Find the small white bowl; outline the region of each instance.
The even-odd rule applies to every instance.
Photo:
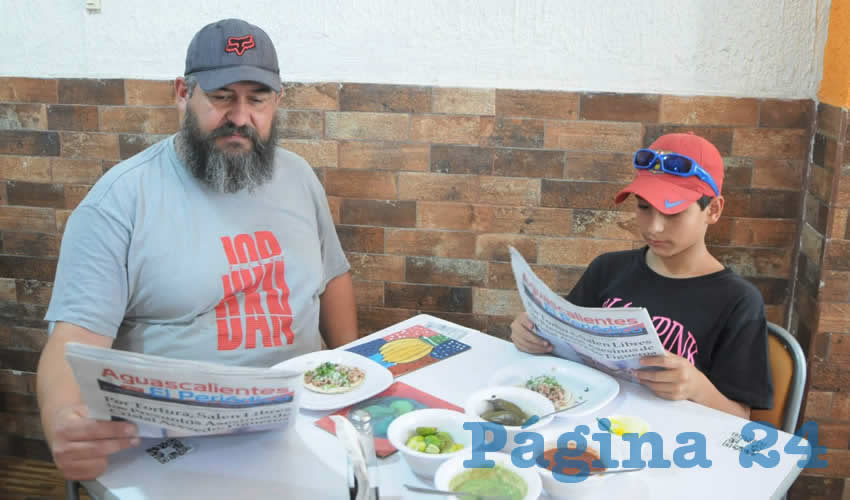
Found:
[[[585,499],[600,498],[611,498],[606,493],[610,487],[612,482],[618,482],[616,476],[626,476],[630,474],[604,474],[590,475],[580,482],[573,483],[563,482],[556,479],[552,471],[535,464],[532,468],[537,471],[542,481],[543,489],[553,498]],[[611,456],[608,458],[620,461],[623,455],[622,443],[616,436],[612,434]],[[595,441],[588,440],[587,448],[593,450],[596,455],[600,455],[598,445]],[[547,440],[544,444],[544,451],[557,447],[557,440]]]
[[[465,421],[472,421],[468,416],[461,412],[445,409],[420,409],[403,414],[391,422],[387,430],[387,437],[391,444],[401,453],[408,465],[414,473],[429,479],[433,477],[438,467],[448,459],[463,453],[471,447],[471,432],[462,428]],[[436,427],[438,431],[448,432],[456,442],[464,445],[463,449],[451,453],[439,454],[430,454],[411,449],[406,446],[407,440],[416,434],[416,427]]]
[[[527,488],[527,492],[522,500],[536,500],[542,494],[542,486],[541,479],[534,466],[527,468],[518,468],[511,462],[511,458],[509,454],[494,452],[488,452],[484,455],[486,460],[491,460],[517,474],[525,481]],[[470,469],[464,467],[463,462],[471,458],[471,450],[466,450],[463,454],[456,456],[445,462],[438,468],[434,478],[435,488],[441,490],[450,490],[449,484],[454,477]],[[460,499],[467,499],[467,496],[458,497],[452,495],[451,498]]]
[[[553,403],[546,397],[532,390],[520,387],[510,386],[490,386],[475,392],[469,396],[464,407],[466,413],[476,421],[486,421],[480,415],[492,407],[488,400],[495,398],[500,398],[513,403],[520,407],[529,417],[533,415],[541,416],[555,411]],[[524,429],[520,426],[504,426],[507,436],[506,444],[502,450],[508,452],[520,445],[515,443],[514,438],[519,432],[537,431],[551,423],[554,417],[550,415]],[[488,443],[492,436],[487,436]]]

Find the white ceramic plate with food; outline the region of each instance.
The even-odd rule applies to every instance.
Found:
[[[348,368],[355,368],[363,374],[362,383],[344,392],[328,393],[308,389],[304,383],[304,374],[301,379],[302,387],[301,408],[312,410],[332,410],[349,406],[371,397],[387,389],[393,383],[393,375],[388,369],[361,355],[342,350],[323,350],[302,355],[280,363],[271,368],[276,369],[284,369],[307,373],[315,370],[325,363],[331,363]]]
[[[573,417],[591,414],[610,403],[619,393],[620,387],[616,379],[605,373],[578,363],[564,359],[548,356],[539,356],[510,365],[494,373],[489,382],[494,385],[505,385],[525,387],[535,389],[526,385],[529,381],[534,380],[536,387],[541,390],[545,387],[556,387],[552,393],[557,394],[557,385],[564,389],[563,395],[550,397],[557,409],[578,405],[574,408],[555,415],[557,417]]]

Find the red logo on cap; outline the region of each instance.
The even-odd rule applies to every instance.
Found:
[[[253,35],[247,35],[240,37],[232,37],[228,38],[228,42],[225,48],[225,52],[233,52],[240,56],[242,56],[246,50],[256,47]]]

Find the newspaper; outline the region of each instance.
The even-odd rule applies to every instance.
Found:
[[[537,277],[520,253],[511,246],[511,263],[521,300],[530,319],[535,324],[535,333],[551,343],[554,355],[585,364],[626,380],[637,381],[634,371],[641,368],[640,357],[664,355],[666,351],[660,341],[646,308],[628,307],[624,308],[582,307],[574,305],[554,292],[541,280]]]
[[[298,413],[302,385],[300,372],[262,368],[229,366],[211,363],[174,359],[110,349],[75,343],[67,343],[65,353],[91,418],[102,420],[125,420],[135,423],[141,437],[173,437],[220,434],[276,429],[286,430],[293,424]]]

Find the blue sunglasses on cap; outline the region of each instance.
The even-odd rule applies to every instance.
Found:
[[[650,169],[682,177],[696,176],[711,187],[716,196],[720,196],[719,191],[711,175],[693,159],[677,153],[668,153],[647,149],[639,149],[635,154],[633,161],[633,166],[638,169],[646,170]]]

